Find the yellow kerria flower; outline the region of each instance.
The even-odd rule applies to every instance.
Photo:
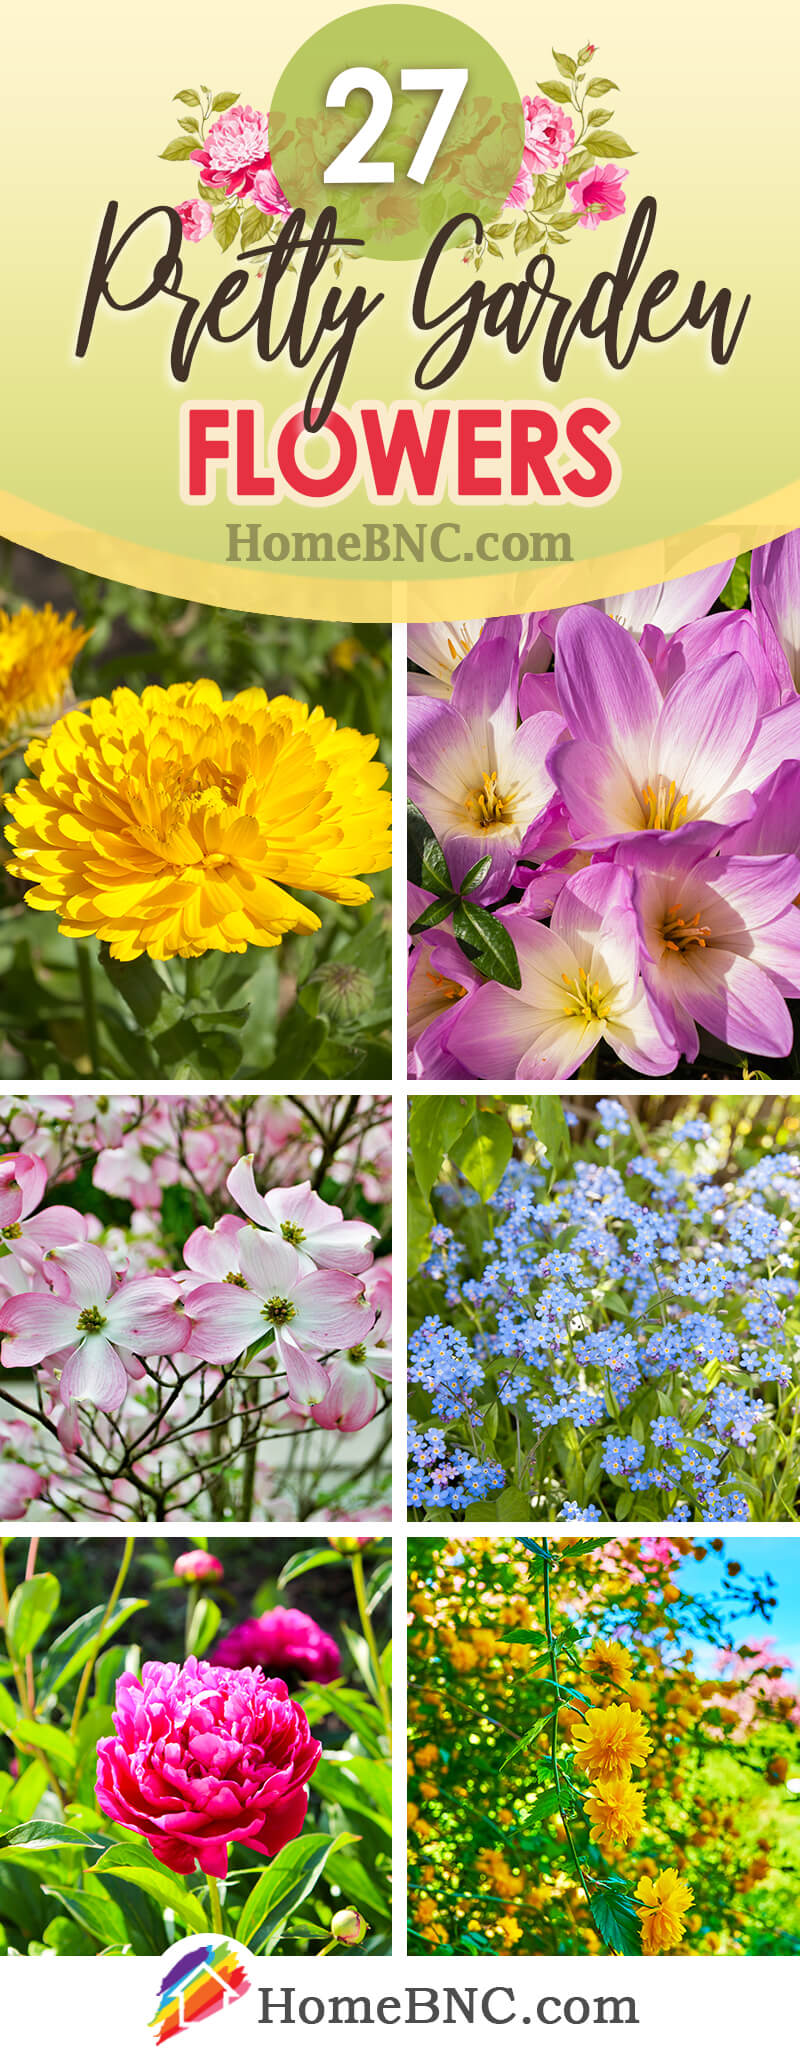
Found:
[[[30,746],[26,762],[36,778],[22,781],[5,803],[16,825],[5,833],[15,849],[10,872],[36,883],[25,897],[31,906],[58,912],[63,935],[104,939],[114,959],[193,957],[211,949],[241,953],[248,945],[275,946],[287,931],[313,932],[321,919],[285,890],[295,888],[355,906],[372,898],[359,873],[379,871],[390,863],[390,799],[380,791],[387,777],[384,766],[371,763],[378,740],[338,726],[320,709],[252,687],[226,702],[214,681],[191,684],[146,688],[140,697],[123,687],[58,721],[46,742]]]
[[[669,1868],[652,1880],[644,1876],[639,1880],[636,1892],[637,1900],[645,1906],[641,1920],[641,1931],[643,1951],[646,1956],[673,1950],[681,1941],[685,1928],[683,1917],[693,1902],[693,1893],[674,1868]]]
[[[575,1764],[595,1781],[628,1775],[633,1764],[642,1765],[653,1749],[642,1715],[625,1703],[599,1708],[588,1708],[583,1722],[573,1728],[571,1741],[576,1747]]]
[[[70,675],[75,660],[91,633],[75,622],[73,613],[61,618],[48,603],[41,611],[25,606],[12,615],[0,609],[0,748],[56,720],[70,697]]]
[[[582,1661],[583,1668],[592,1676],[602,1680],[617,1689],[627,1692],[631,1684],[633,1669],[631,1656],[622,1645],[615,1641],[597,1640]]]
[[[586,1803],[586,1812],[593,1824],[596,1834],[601,1841],[623,1846],[635,1841],[641,1833],[645,1811],[644,1789],[636,1786],[625,1776],[598,1781],[596,1788]]]

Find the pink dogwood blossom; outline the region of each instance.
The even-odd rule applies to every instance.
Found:
[[[29,1256],[34,1264],[49,1249],[85,1241],[87,1233],[85,1218],[69,1206],[54,1206],[35,1213],[46,1188],[48,1176],[46,1165],[38,1156],[21,1152],[0,1157],[0,1242],[13,1242],[15,1258],[22,1259]]]
[[[0,1306],[0,1333],[4,1333],[0,1356],[4,1366],[33,1366],[57,1353],[61,1364],[60,1399],[66,1403],[92,1401],[99,1409],[112,1410],[125,1399],[129,1376],[141,1377],[145,1370],[137,1354],[169,1353],[186,1347],[192,1330],[188,1319],[176,1306],[178,1289],[171,1279],[150,1275],[120,1286],[103,1249],[88,1245],[70,1247],[61,1254],[56,1272],[62,1292],[31,1292],[13,1296]]]
[[[262,1195],[256,1188],[253,1170],[253,1158],[251,1154],[239,1158],[227,1177],[228,1190],[249,1221],[291,1245],[316,1266],[357,1274],[365,1272],[371,1263],[371,1246],[378,1234],[374,1227],[357,1218],[345,1219],[339,1206],[326,1203],[313,1189],[308,1180],[289,1187],[274,1188]]]
[[[229,1363],[272,1329],[285,1358],[287,1347],[313,1357],[337,1347],[358,1344],[371,1329],[372,1318],[358,1276],[328,1268],[309,1271],[310,1262],[290,1244],[260,1228],[244,1224],[235,1240],[237,1263],[221,1277],[211,1278],[187,1292],[184,1306],[193,1326],[192,1348],[209,1356],[214,1363]],[[221,1233],[207,1232],[205,1246],[194,1232],[185,1249],[186,1262],[208,1272],[208,1241]]]

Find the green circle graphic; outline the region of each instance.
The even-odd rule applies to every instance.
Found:
[[[506,201],[520,169],[524,145],[524,119],[520,93],[504,61],[482,35],[455,19],[427,6],[387,4],[346,13],[314,34],[291,58],[271,99],[270,150],[276,175],[290,203],[314,221],[325,207],[336,206],[339,237],[361,239],[370,258],[413,260],[423,255],[437,231],[453,216],[467,211],[490,223]],[[329,88],[342,71],[363,67],[381,75],[391,87],[391,113],[372,145],[354,144],[367,166],[385,162],[394,166],[393,179],[326,183],[323,173],[359,132],[371,113],[372,93],[356,86],[342,107],[326,105]],[[403,89],[400,72],[467,69],[468,79],[425,180],[409,178],[409,170],[437,107],[438,93],[434,87]]]

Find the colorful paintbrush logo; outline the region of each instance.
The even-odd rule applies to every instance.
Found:
[[[166,1970],[161,1981],[156,2011],[150,2027],[156,2031],[156,2043],[160,2044],[189,2026],[203,2021],[246,1994],[251,1984],[236,1948],[230,1941],[209,1940],[184,1951]]]

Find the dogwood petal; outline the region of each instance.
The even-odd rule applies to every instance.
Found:
[[[109,1411],[119,1407],[127,1394],[127,1379],[122,1362],[111,1341],[103,1334],[87,1335],[65,1363],[62,1371],[59,1389],[60,1398],[66,1403],[92,1402],[102,1410]]]
[[[15,1296],[4,1301],[0,1309],[0,1332],[5,1332],[0,1357],[5,1366],[35,1366],[50,1353],[74,1344],[77,1336],[78,1307],[64,1302],[56,1295],[46,1295],[34,1292]]]

